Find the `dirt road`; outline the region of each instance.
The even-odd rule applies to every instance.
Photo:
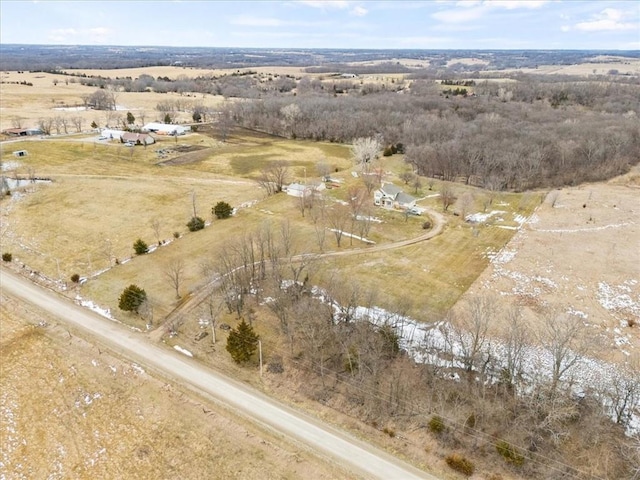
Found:
[[[426,211],[433,221],[433,227],[426,233],[417,237],[401,241],[381,245],[345,250],[328,252],[320,254],[305,254],[293,256],[290,260],[294,262],[311,258],[317,259],[367,254],[401,248],[423,242],[435,237],[441,233],[446,223],[445,216],[429,208]],[[160,341],[166,330],[166,325],[180,316],[192,310],[202,303],[207,297],[211,291],[219,282],[219,278],[200,286],[195,290],[189,293],[188,297],[183,301],[171,312],[166,317],[154,330],[150,332],[150,337],[155,341]]]
[[[118,354],[135,361],[150,371],[186,386],[204,396],[218,400],[251,419],[309,447],[314,451],[333,459],[356,474],[369,478],[394,479],[436,479],[430,475],[402,462],[394,457],[334,428],[324,425],[311,417],[279,403],[233,380],[206,368],[194,360],[154,344],[144,335],[132,331],[123,326],[77,306],[55,293],[33,284],[2,267],[0,273],[0,288],[58,317],[62,323],[81,333]]]

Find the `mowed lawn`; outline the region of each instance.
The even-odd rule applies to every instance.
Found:
[[[125,287],[133,282],[146,290],[154,309],[154,321],[158,321],[177,305],[176,293],[165,272],[174,260],[184,260],[184,280],[180,288],[181,297],[204,283],[203,264],[215,263],[245,237],[269,226],[277,235],[283,222],[289,223],[295,253],[321,253],[310,215],[302,216],[297,199],[283,194],[267,197],[254,179],[273,161],[284,161],[289,167],[291,181],[319,180],[318,164],[327,164],[344,183],[338,188],[327,191],[330,207],[347,198],[347,191],[361,181],[351,175],[350,152],[347,146],[287,140],[237,131],[227,144],[214,145],[210,137],[194,134],[179,139],[180,145],[205,145],[209,154],[198,155],[195,161],[159,167],[156,150],[176,144],[174,138],[147,148],[97,144],[91,138],[24,142],[2,145],[3,162],[17,161],[10,152],[21,149],[30,151],[16,171],[21,175],[49,176],[54,183],[36,186],[29,194],[16,193],[2,200],[3,228],[3,251],[11,251],[16,259],[54,279],[68,282],[73,273],[90,279],[80,287],[80,293],[129,323],[140,324],[139,320],[117,309],[118,297]],[[338,278],[359,286],[363,299],[374,290],[376,302],[387,309],[402,308],[419,320],[431,320],[450,308],[487,266],[486,250],[498,251],[512,236],[515,231],[487,226],[474,228],[452,214],[452,208],[443,234],[424,243],[383,252],[319,260],[313,264],[311,281],[320,285]],[[368,237],[379,245],[421,236],[425,216],[418,217],[372,208],[371,214],[383,222],[372,224]],[[500,199],[502,210],[527,215],[536,207],[536,197],[505,193]],[[432,189],[404,187],[406,191],[421,199],[418,204],[441,210],[436,196],[441,184],[436,182]],[[327,230],[323,251],[366,249],[365,243],[345,237],[338,248],[334,234]],[[154,247],[158,240],[151,223],[157,219],[160,239],[169,242],[148,255],[134,256],[133,243],[138,237]],[[236,215],[228,220],[214,220],[210,208],[222,200],[238,208]],[[400,155],[383,160],[388,180],[400,185],[396,174],[406,168]],[[194,201],[197,214],[210,224],[201,232],[188,232],[186,224],[193,213]],[[476,199],[471,211],[481,211],[482,190],[454,184],[458,197],[468,190]]]

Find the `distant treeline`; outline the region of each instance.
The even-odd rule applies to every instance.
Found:
[[[7,44],[2,46],[2,70],[70,69],[108,69],[174,65],[185,67],[226,68],[240,68],[260,66],[299,66],[303,67],[324,66],[356,62],[394,62],[398,59],[423,60],[433,67],[441,68],[450,65],[456,71],[478,71],[478,66],[454,62],[457,59],[474,57],[486,61],[486,69],[497,70],[509,68],[535,67],[539,65],[569,65],[610,55],[636,58],[640,57],[640,51],[581,51],[559,50],[555,51],[517,50],[434,50],[414,49],[392,50],[338,49],[276,49],[242,48],[178,47],[96,46],[67,46]],[[379,70],[375,73],[395,73],[390,71]]]

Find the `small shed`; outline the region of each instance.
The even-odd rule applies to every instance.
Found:
[[[17,150],[19,151],[14,151],[13,154],[16,157],[24,157],[28,155],[28,151],[26,150]]]

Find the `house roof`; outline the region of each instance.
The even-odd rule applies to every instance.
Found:
[[[411,204],[409,203],[415,202],[416,199],[412,196],[404,192],[400,192],[396,198],[397,201],[402,205]]]
[[[394,197],[395,198],[398,194],[402,193],[402,189],[393,184],[389,183],[384,185],[381,188],[382,192],[388,196]]]
[[[380,189],[383,195],[389,197],[403,205],[409,204],[416,201],[416,199],[410,195],[406,193],[399,187],[393,184],[389,183],[383,185]]]
[[[125,141],[144,141],[149,137],[153,138],[148,134],[142,133],[126,132],[122,135],[122,139]]]

